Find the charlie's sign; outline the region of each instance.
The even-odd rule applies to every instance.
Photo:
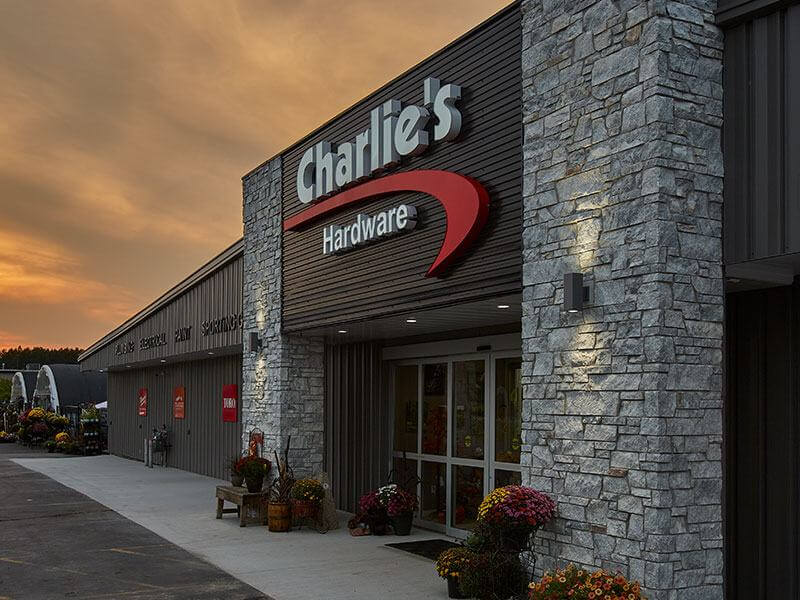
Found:
[[[461,130],[462,116],[455,104],[461,97],[461,86],[441,83],[438,79],[430,77],[424,80],[424,106],[403,106],[399,100],[388,100],[370,112],[370,127],[357,135],[354,140],[342,143],[334,148],[327,140],[307,149],[300,160],[296,182],[298,198],[304,204],[315,204],[284,220],[283,231],[298,230],[319,219],[352,206],[399,192],[418,192],[432,196],[444,206],[447,224],[443,243],[426,276],[438,276],[475,239],[487,220],[489,207],[488,194],[481,184],[471,177],[444,170],[414,170],[368,179],[373,175],[398,165],[403,157],[415,156],[427,150],[432,143],[456,140]],[[323,255],[338,253],[414,228],[419,220],[415,207],[403,204],[371,216],[360,214],[350,224],[325,226],[322,239]]]
[[[364,180],[378,170],[391,168],[400,162],[401,157],[418,155],[429,147],[431,135],[427,129],[433,113],[436,119],[433,129],[433,141],[451,141],[457,137],[461,128],[461,112],[453,105],[461,96],[461,87],[453,84],[442,85],[438,79],[430,77],[424,81],[424,106],[403,106],[399,100],[389,100],[370,111],[370,127],[357,135],[354,141],[339,144],[334,150],[330,142],[323,141],[306,150],[300,161],[296,180],[298,199],[305,204],[313,202],[355,182]]]

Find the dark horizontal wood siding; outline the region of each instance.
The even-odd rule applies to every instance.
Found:
[[[424,155],[407,159],[393,172],[421,169],[442,169],[468,175],[480,181],[490,193],[490,213],[487,225],[472,248],[441,278],[425,278],[425,274],[441,246],[445,230],[445,212],[437,200],[422,194],[397,194],[337,214],[298,232],[285,232],[283,238],[283,323],[287,331],[393,314],[521,290],[522,241],[521,236],[522,215],[521,194],[522,160],[521,77],[521,35],[519,6],[514,6],[373,94],[283,154],[283,217],[294,215],[305,207],[297,200],[296,177],[299,161],[304,151],[322,139],[335,144],[350,141],[369,126],[369,110],[392,98],[405,104],[423,104],[423,82],[429,75],[463,87],[462,98],[457,105],[463,114],[462,135],[454,142],[434,142]],[[373,214],[403,202],[415,205],[420,216],[418,227],[411,232],[336,256],[322,255],[322,232],[325,225],[349,223],[359,213]]]
[[[237,384],[241,396],[242,363],[240,355],[108,373],[108,386],[109,451],[113,454],[142,461],[144,440],[154,429],[166,424],[169,431],[172,447],[168,455],[168,466],[219,478],[228,478],[226,459],[239,453],[241,445],[241,402],[239,402],[239,417],[236,423],[222,422],[222,394],[224,385]],[[173,418],[173,390],[181,385],[185,388],[185,419]],[[142,387],[148,390],[147,416],[138,416],[138,392]]]
[[[795,286],[728,295],[727,372],[725,461],[726,469],[726,549],[727,597],[731,600],[789,598],[800,598],[800,438],[800,376],[800,290]]]
[[[356,512],[359,495],[386,483],[391,464],[393,408],[383,390],[386,380],[380,346],[372,342],[342,345],[327,345],[326,350],[326,392],[325,396],[326,470],[329,474],[335,501],[339,509]]]
[[[241,327],[237,326],[230,330],[203,336],[201,326],[204,321],[242,314],[242,274],[243,258],[240,254],[122,335],[114,339],[80,362],[82,370],[112,369],[130,364],[242,345]],[[164,332],[167,344],[140,351],[139,345],[141,337],[157,335]],[[175,330],[179,328],[191,326],[191,338],[185,341],[175,341]],[[134,343],[134,352],[118,355],[114,351],[118,343]]]
[[[794,5],[742,23],[725,31],[724,84],[724,143],[725,171],[724,212],[725,260],[728,264],[800,252],[800,103],[800,5]]]

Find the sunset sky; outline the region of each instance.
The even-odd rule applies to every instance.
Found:
[[[509,0],[406,0],[402,2],[286,0],[0,0],[0,348],[20,344],[88,346],[241,236],[241,176],[318,125],[502,8]]]

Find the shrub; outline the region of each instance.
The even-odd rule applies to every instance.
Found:
[[[529,584],[530,594],[530,600],[647,600],[642,596],[639,582],[630,582],[620,574],[612,574],[604,570],[600,570],[592,572],[578,568],[571,563],[564,569],[558,569],[552,575],[547,571],[539,582],[533,582]]]
[[[468,597],[483,600],[506,600],[512,597],[517,597],[524,593],[528,580],[528,576],[522,565],[518,554],[505,552],[493,546],[491,551],[485,550],[481,553],[476,553],[472,559],[460,575],[460,589]]]
[[[309,478],[296,481],[292,487],[291,493],[291,497],[296,500],[303,500],[312,502],[317,505],[322,502],[325,494],[324,488],[318,480]]]

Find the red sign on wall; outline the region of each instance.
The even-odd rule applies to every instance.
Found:
[[[177,419],[185,419],[185,387],[181,386],[174,389],[173,398],[173,416]]]
[[[148,390],[145,388],[140,388],[138,394],[138,416],[147,416],[147,406]]]
[[[222,415],[223,422],[237,422],[238,386],[233,384],[223,386]]]

